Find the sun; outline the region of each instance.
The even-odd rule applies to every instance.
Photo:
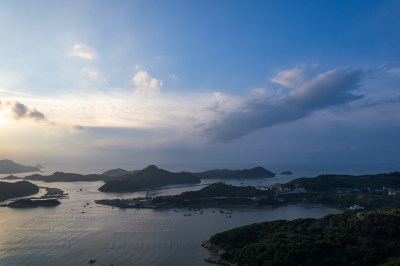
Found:
[[[8,124],[9,123],[9,119],[7,113],[4,111],[0,110],[0,125]]]

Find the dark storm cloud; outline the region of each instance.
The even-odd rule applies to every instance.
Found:
[[[46,118],[44,114],[34,108],[33,110],[30,109],[25,105],[21,103],[17,102],[15,102],[11,109],[13,113],[15,118],[18,119],[23,118],[27,118],[32,119],[37,121],[46,120]]]
[[[276,101],[272,102],[265,98],[248,100],[240,111],[233,112],[225,115],[219,120],[206,127],[203,132],[211,142],[225,142],[242,137],[258,129],[269,127],[281,123],[294,121],[305,117],[315,111],[323,109],[330,106],[343,104],[362,97],[352,94],[350,91],[358,87],[361,74],[361,70],[352,70],[349,68],[342,68],[329,71],[316,77],[310,81],[294,89],[290,93]]]

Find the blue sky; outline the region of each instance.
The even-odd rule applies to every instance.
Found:
[[[395,168],[400,160],[398,136],[400,132],[400,51],[400,3],[395,1],[0,1],[0,138],[1,144],[0,157],[28,163],[54,164],[101,163],[142,167],[148,164],[175,165],[179,169],[205,169],[213,167],[239,168],[243,167],[300,164],[360,165]]]

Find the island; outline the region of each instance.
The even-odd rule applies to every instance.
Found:
[[[36,164],[35,167],[41,169],[45,169],[43,168],[45,167],[40,164]]]
[[[399,265],[400,257],[400,208],[366,211],[350,211],[340,214],[326,216],[320,219],[298,219],[291,221],[279,220],[254,224],[240,227],[214,235],[207,241],[203,242],[202,246],[212,251],[214,255],[204,261],[225,265],[354,265]]]
[[[275,200],[274,200],[272,192],[255,188],[250,186],[234,186],[226,184],[222,182],[218,182],[207,186],[198,191],[192,191],[184,192],[178,195],[151,197],[142,197],[127,199],[115,199],[95,200],[96,203],[106,205],[122,208],[180,208],[195,207],[199,208],[208,207],[226,206],[233,207],[242,207],[246,206],[251,207],[257,207],[274,205],[278,205],[281,203]]]
[[[129,171],[124,169],[118,168],[114,169],[112,169],[107,171],[103,173],[103,175],[112,176],[122,176],[128,174],[134,174],[139,172],[141,170],[135,170]]]
[[[200,183],[200,179],[192,174],[187,172],[174,173],[161,169],[153,165],[151,165],[136,173],[119,176],[116,180],[107,181],[99,190],[103,192],[129,192],[138,191],[146,189],[151,189],[164,186],[179,184],[193,184]]]
[[[12,198],[27,196],[33,195],[38,193],[39,192],[39,188],[38,186],[27,181],[19,181],[14,183],[4,182],[0,181],[0,201],[3,201]]]
[[[390,173],[386,173],[371,175],[373,174],[361,175],[342,175],[326,174],[311,178],[304,177],[295,179],[284,185],[287,188],[293,189],[297,187],[302,187],[311,192],[333,192],[348,191],[359,192],[359,191],[370,192],[376,190],[380,192],[384,188],[400,188],[400,172],[394,172]]]
[[[372,175],[322,175],[312,178],[301,178],[295,179],[285,184],[277,184],[263,187],[277,193],[277,199],[282,202],[291,203],[300,203],[316,205],[323,205],[341,209],[349,208],[354,205],[358,205],[366,209],[381,208],[386,207],[388,208],[396,206],[400,200],[400,172],[394,172],[388,173]]]
[[[22,177],[18,177],[13,175],[9,175],[1,179],[6,180],[22,180],[23,178]]]
[[[84,181],[88,182],[95,181],[101,181],[110,180],[113,178],[111,177],[106,175],[92,174],[85,175],[74,173],[55,172],[51,175],[45,176],[46,175],[35,174],[28,176],[24,177],[24,179],[29,180],[41,181],[48,182],[75,182]]]
[[[40,199],[36,200],[32,199],[19,199],[8,204],[7,206],[13,208],[23,208],[42,207],[51,207],[59,205],[60,203],[61,202],[56,199]]]
[[[289,171],[284,171],[279,174],[281,175],[293,175],[293,172]]]
[[[201,179],[247,179],[258,178],[275,177],[274,173],[270,171],[258,166],[250,169],[238,170],[219,169],[204,171],[206,172],[192,173],[196,176]]]
[[[3,159],[5,160],[0,160],[0,174],[15,174],[19,173],[34,172],[39,171],[41,170],[37,167],[31,166],[25,166],[14,162],[14,161],[7,159]]]
[[[153,208],[198,207],[212,207],[223,206],[260,208],[258,207],[273,206],[273,207],[291,204],[298,204],[316,207],[321,206],[326,206],[344,210],[349,209],[368,209],[400,206],[400,173],[394,172],[395,173],[373,175],[357,176],[339,176],[325,175],[312,178],[299,178],[285,184],[276,184],[264,186],[258,186],[259,188],[248,186],[233,186],[220,182],[211,184],[197,191],[192,191],[184,192],[178,195],[160,196],[152,198],[115,199],[98,201],[97,203],[109,205],[124,208]],[[369,189],[363,189],[367,184],[370,185]],[[366,183],[366,179],[371,180]],[[330,186],[325,185],[330,182]],[[384,186],[390,184],[391,186]]]

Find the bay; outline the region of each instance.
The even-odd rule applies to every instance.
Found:
[[[209,265],[202,260],[210,256],[209,251],[200,246],[201,242],[208,239],[215,233],[251,223],[283,219],[290,220],[298,218],[318,218],[340,211],[330,208],[314,208],[295,205],[284,206],[277,208],[252,209],[248,208],[230,209],[217,209],[211,208],[199,210],[177,209],[156,210],[146,209],[120,209],[93,203],[95,199],[141,197],[145,196],[146,192],[139,192],[123,194],[113,193],[103,193],[97,190],[104,182],[62,182],[48,183],[33,181],[36,185],[61,188],[69,194],[69,198],[61,200],[62,204],[56,207],[25,209],[0,208],[0,265],[88,265],[89,260],[96,260],[95,265]],[[151,196],[179,194],[184,191],[200,189],[208,184],[222,180],[203,180],[201,184],[188,186],[171,186],[156,190],[148,191]],[[271,178],[248,180],[224,180],[234,185],[248,185],[259,186],[288,181],[294,178],[289,176],[279,176]]]

